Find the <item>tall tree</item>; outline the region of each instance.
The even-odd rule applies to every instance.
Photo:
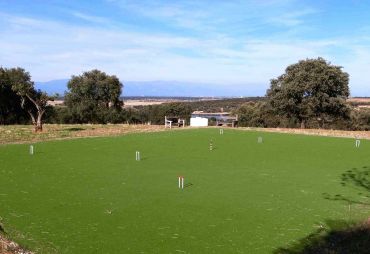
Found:
[[[21,97],[16,94],[12,89],[12,85],[10,81],[8,70],[4,68],[0,67],[0,124],[17,124],[21,123],[23,124],[29,122],[26,112],[22,109],[21,104]]]
[[[69,90],[66,94],[65,98],[65,102],[74,117],[74,121],[81,122],[105,122],[104,117],[110,110],[114,110],[119,111],[122,106],[122,101],[120,101],[120,97],[123,85],[115,75],[111,76],[99,70],[94,70],[86,72],[79,76],[73,76],[67,85]]]
[[[7,75],[7,79],[13,90],[20,98],[21,107],[28,113],[34,126],[35,132],[42,131],[42,118],[46,110],[47,102],[50,98],[46,93],[40,91],[35,89],[34,83],[31,79],[30,73],[19,67],[17,68],[3,69]]]
[[[348,88],[349,76],[347,73],[342,71],[342,67],[333,65],[322,58],[302,60],[287,67],[285,73],[275,79],[271,79],[271,85],[267,92],[268,101],[278,114],[296,118],[300,123],[301,128],[305,128],[307,120],[314,118],[320,122],[327,118],[343,117],[348,114],[349,110],[345,102],[349,95],[349,86]]]

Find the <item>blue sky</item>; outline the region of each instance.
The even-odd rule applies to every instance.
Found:
[[[117,75],[123,81],[172,80],[252,87],[259,86],[264,89],[268,87],[270,79],[282,74],[287,65],[294,63],[301,59],[323,57],[334,64],[342,66],[350,75],[350,87],[352,96],[370,96],[370,1],[360,0],[329,0],[313,1],[279,0],[251,0],[247,1],[217,0],[187,0],[182,1],[172,0],[105,0],[100,1],[52,0],[47,1],[43,0],[24,1],[18,0],[0,0],[0,65],[7,67],[20,66],[28,70],[36,81],[68,78],[72,75],[95,68]]]

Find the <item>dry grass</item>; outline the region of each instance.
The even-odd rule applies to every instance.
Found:
[[[69,125],[45,124],[43,132],[39,133],[33,133],[33,126],[29,125],[0,126],[0,144],[21,143],[28,143],[51,140],[75,138],[86,137],[109,136],[121,135],[129,133],[164,131],[164,126],[144,125],[138,125],[116,124],[115,125],[85,124],[77,125],[79,124]]]
[[[124,135],[130,133],[151,132],[166,131],[163,125],[138,125],[116,124],[112,125],[88,124],[61,125],[53,124],[45,124],[43,133],[34,133],[32,125],[22,125],[0,126],[0,144],[23,143],[30,143],[51,140],[65,139],[87,137],[110,136]],[[370,139],[370,131],[348,131],[334,130],[312,129],[301,129],[279,128],[237,128],[241,130],[249,130],[297,134],[314,135],[340,137],[353,138]]]

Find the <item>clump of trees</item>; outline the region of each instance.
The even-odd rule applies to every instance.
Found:
[[[155,105],[143,106],[135,108],[134,110],[138,116],[139,122],[146,123],[148,122],[152,124],[164,124],[164,120],[165,116],[174,116],[184,118],[188,121],[190,120],[190,117],[193,110],[189,103],[166,103],[159,105]]]
[[[370,109],[359,109],[357,110],[353,110],[351,113],[350,122],[350,126],[347,128],[350,129],[358,130],[369,131],[370,129]]]
[[[71,122],[80,123],[101,123],[114,122],[116,121],[115,116],[119,114],[122,109],[123,102],[120,99],[123,85],[115,75],[111,76],[99,70],[94,70],[85,72],[81,75],[72,77],[67,86],[69,91],[65,94],[65,103],[68,108],[71,118]]]
[[[19,107],[23,109],[29,116],[36,132],[42,131],[43,116],[47,109],[47,101],[53,98],[41,91],[35,89],[34,84],[29,73],[21,68],[14,68],[8,69],[4,68],[0,68],[0,81],[2,92],[0,97],[6,97],[1,101],[2,115],[3,122],[9,122],[11,118],[15,115],[13,121],[18,122],[23,115],[19,110]]]
[[[356,130],[370,130],[370,110],[354,108],[351,104],[346,102],[349,95],[349,75],[342,71],[342,67],[333,65],[322,58],[308,59],[300,61],[287,67],[284,73],[278,77],[271,80],[271,86],[267,91],[265,100],[252,103],[245,103],[234,112],[239,115],[239,126],[265,127],[320,128]]]
[[[191,113],[196,110],[202,110],[208,112],[231,111],[239,117],[239,126],[264,127],[323,128],[354,130],[370,130],[370,109],[355,108],[356,104],[345,102],[349,95],[349,75],[339,66],[333,65],[322,58],[303,60],[288,66],[283,74],[272,80],[264,98],[244,98],[217,100],[174,103],[167,103],[159,105],[139,106],[128,109],[123,109],[123,103],[120,99],[123,86],[116,76],[107,74],[99,70],[92,70],[72,77],[68,83],[68,90],[64,97],[66,106],[60,107],[53,107],[47,106],[47,100],[54,99],[41,91],[36,90],[28,72],[20,68],[0,68],[0,124],[20,124],[32,122],[35,127],[35,131],[41,131],[43,121],[49,123],[138,123],[164,124],[164,116],[178,116],[189,120]]]
[[[349,116],[350,110],[346,103],[349,93],[349,89],[348,85],[349,79],[349,75],[342,71],[342,67],[332,65],[321,57],[316,59],[309,59],[300,61],[287,67],[285,73],[276,78],[271,80],[271,85],[266,94],[268,102],[278,115],[296,119],[300,124],[300,128],[305,128],[307,121],[314,119],[319,123],[321,128],[325,121],[329,121],[338,118],[344,118]]]
[[[12,86],[9,75],[9,71],[4,68],[0,68],[0,125],[11,124],[23,124],[28,123],[29,119],[26,113],[21,106],[21,98],[13,91]]]

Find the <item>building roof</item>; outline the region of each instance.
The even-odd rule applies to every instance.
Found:
[[[191,114],[194,115],[198,115],[200,116],[205,115],[209,116],[207,115],[222,116],[227,116],[231,114],[230,112],[213,112],[213,113],[201,111],[195,111]]]
[[[194,117],[212,118],[216,118],[216,120],[223,121],[231,120],[233,121],[237,120],[237,116],[231,116],[231,113],[229,112],[220,112],[212,113],[200,111],[194,111],[191,116]]]

